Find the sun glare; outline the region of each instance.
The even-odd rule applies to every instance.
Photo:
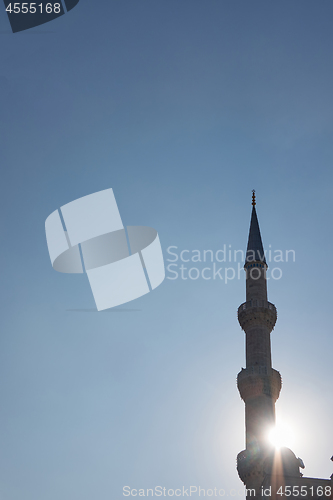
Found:
[[[294,435],[292,431],[289,426],[284,423],[279,422],[269,433],[268,438],[271,444],[276,448],[286,447],[291,448],[294,443]]]

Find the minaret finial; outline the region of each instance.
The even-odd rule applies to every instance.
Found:
[[[256,204],[255,191],[253,188],[252,193],[252,206],[255,206]]]

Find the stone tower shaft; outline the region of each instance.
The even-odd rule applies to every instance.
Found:
[[[240,477],[248,488],[257,486],[263,479],[260,465],[270,447],[267,434],[275,424],[275,403],[279,396],[281,388],[281,377],[278,371],[272,368],[270,335],[275,325],[277,318],[277,312],[275,306],[268,301],[266,272],[268,267],[265,258],[255,206],[255,200],[253,195],[253,205],[245,264],[244,268],[246,273],[246,302],[241,305],[238,310],[238,320],[246,336],[246,367],[238,374],[237,383],[241,397],[245,403],[246,449],[239,454],[237,467]]]
[[[305,468],[303,461],[299,458],[288,447],[275,448],[269,441],[268,432],[275,424],[275,405],[281,389],[281,374],[272,368],[270,335],[276,323],[277,315],[275,306],[268,301],[266,272],[268,267],[265,258],[255,206],[255,196],[253,191],[252,212],[246,257],[244,266],[246,273],[246,300],[238,309],[238,320],[246,336],[246,367],[238,373],[237,384],[241,397],[245,403],[246,448],[237,455],[237,469],[240,478],[246,486],[246,500],[281,500],[281,496],[299,500],[301,495],[304,500],[321,500],[324,493],[333,500],[333,473],[330,480],[304,477],[299,468]]]

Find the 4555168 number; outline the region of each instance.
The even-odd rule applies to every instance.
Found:
[[[300,486],[296,485],[292,487],[290,486],[280,486],[277,492],[276,491],[277,495],[288,497],[289,496],[294,496],[292,497],[298,496],[302,497],[307,496],[318,498],[319,497],[331,497],[332,490],[330,485],[323,486],[319,485],[317,487],[304,485]]]
[[[57,14],[61,12],[61,7],[60,3],[51,4],[53,3],[47,3],[46,6],[41,3],[40,4],[34,3],[22,2],[14,2],[16,3],[11,3],[7,6],[6,11],[10,13],[29,13],[33,14],[37,12],[42,13],[55,13]]]

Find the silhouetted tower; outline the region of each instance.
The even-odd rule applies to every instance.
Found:
[[[246,302],[241,305],[238,310],[238,320],[246,335],[246,367],[238,374],[237,383],[241,397],[245,403],[246,449],[237,456],[237,467],[240,478],[248,488],[255,488],[258,492],[264,478],[264,468],[263,464],[271,449],[268,439],[269,430],[275,425],[275,403],[279,396],[281,388],[281,378],[280,373],[272,368],[270,334],[273,329],[277,319],[277,312],[275,306],[267,300],[267,289],[266,272],[267,268],[255,205],[255,193],[253,190],[252,201],[252,212],[246,257],[244,268],[246,272]]]
[[[237,383],[240,394],[245,403],[246,441],[246,449],[239,453],[237,459],[237,471],[247,490],[247,499],[256,500],[281,500],[281,494],[290,499],[321,500],[325,497],[333,500],[333,473],[330,479],[325,479],[304,477],[299,468],[304,468],[304,463],[288,448],[275,449],[270,443],[268,437],[269,430],[275,426],[275,404],[281,389],[281,375],[272,368],[270,334],[274,327],[277,317],[276,307],[267,300],[266,263],[255,206],[255,193],[253,190],[252,201],[252,212],[248,242],[244,268],[246,272],[246,302],[238,308],[238,320],[246,335],[246,367],[238,375]]]

